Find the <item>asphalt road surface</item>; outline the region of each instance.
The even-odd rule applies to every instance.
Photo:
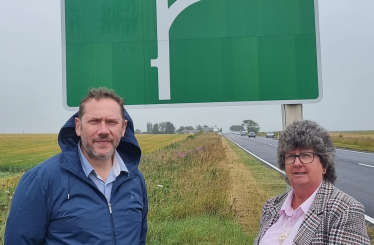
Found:
[[[336,187],[353,197],[364,205],[367,220],[373,223],[374,219],[374,153],[359,152],[350,150],[336,149],[337,157],[337,161],[336,165],[337,179],[335,183]],[[271,164],[277,167],[276,153],[278,141],[273,139],[261,137],[252,138],[248,138],[244,136],[234,135],[224,135],[228,138],[232,140],[250,152]]]

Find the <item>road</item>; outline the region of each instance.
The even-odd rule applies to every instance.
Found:
[[[374,213],[374,183],[373,179],[374,173],[374,153],[359,152],[350,150],[337,149],[337,161],[336,165],[337,179],[334,186],[347,193],[362,203],[365,207],[365,211],[367,216],[367,220],[373,223]],[[232,140],[250,152],[271,164],[277,167],[276,153],[278,142],[277,140],[264,138],[263,137],[249,138],[237,135],[226,135],[226,137]]]

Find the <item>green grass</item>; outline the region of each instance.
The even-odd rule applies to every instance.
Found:
[[[220,218],[213,215],[204,215],[206,216],[188,217],[182,220],[168,221],[154,223],[150,221],[148,224],[149,228],[147,244],[159,245],[170,244],[246,244],[253,244],[253,237],[243,232],[240,225],[233,220]]]

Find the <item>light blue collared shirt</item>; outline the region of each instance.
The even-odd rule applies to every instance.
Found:
[[[78,150],[83,170],[87,178],[90,178],[95,184],[100,191],[100,192],[104,194],[109,204],[110,202],[112,186],[116,178],[122,171],[128,173],[128,170],[125,164],[121,158],[117,151],[116,150],[113,159],[113,165],[110,172],[107,177],[106,181],[104,182],[102,178],[97,174],[95,170],[86,158],[82,152],[82,151],[80,147],[80,141],[78,144]]]

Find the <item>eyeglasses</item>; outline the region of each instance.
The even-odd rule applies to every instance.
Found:
[[[304,153],[300,153],[299,155],[291,154],[286,153],[281,156],[282,160],[286,165],[290,165],[294,163],[296,158],[297,157],[298,157],[301,163],[306,164],[312,163],[314,160],[314,156],[319,154],[311,152],[306,152]]]

